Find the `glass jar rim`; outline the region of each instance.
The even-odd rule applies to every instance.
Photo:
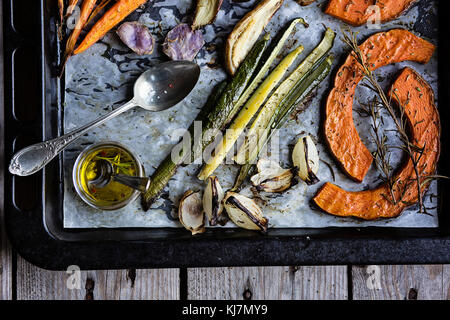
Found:
[[[85,160],[87,156],[97,149],[108,147],[114,147],[120,149],[129,154],[132,159],[136,163],[139,177],[144,177],[145,175],[144,167],[138,157],[130,150],[122,144],[118,142],[110,141],[104,141],[102,142],[95,143],[85,148],[77,157],[73,167],[72,174],[72,181],[77,194],[84,202],[95,209],[111,211],[112,210],[116,210],[124,207],[130,203],[135,201],[139,196],[141,194],[138,190],[134,190],[130,195],[130,196],[119,202],[109,205],[100,206],[96,204],[89,198],[84,190],[81,185],[79,176],[80,172],[79,167],[81,163]]]

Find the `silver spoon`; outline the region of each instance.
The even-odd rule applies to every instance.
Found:
[[[127,186],[138,191],[143,192],[147,191],[150,185],[150,178],[144,177],[139,177],[120,174],[114,173],[114,169],[111,163],[106,160],[101,159],[95,162],[97,176],[93,179],[88,181],[88,183],[98,188],[102,188],[108,185],[112,181],[114,181]]]
[[[134,97],[128,102],[96,120],[57,138],[32,145],[17,152],[11,160],[9,167],[10,173],[21,176],[27,176],[37,172],[45,166],[65,148],[81,136],[91,129],[98,126],[124,112],[138,106],[150,111],[161,111],[170,108],[182,100],[189,94],[196,84],[200,74],[200,69],[197,64],[187,61],[170,61],[155,66],[144,72],[136,81],[134,85]]]

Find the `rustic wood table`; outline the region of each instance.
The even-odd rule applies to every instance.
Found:
[[[46,271],[32,265],[15,253],[8,243],[1,219],[0,242],[0,300],[61,299],[238,299],[330,299],[338,300],[357,299],[369,300],[382,299],[450,299],[450,265],[388,266],[303,266],[226,268],[170,269],[99,271],[82,271],[80,275],[81,279],[81,286],[72,289],[66,285],[70,275],[65,272]],[[3,39],[0,31],[0,119],[3,112]],[[0,128],[0,190],[3,190],[4,163],[3,142],[3,127]],[[3,192],[0,192],[0,216],[3,216]],[[2,6],[0,4],[0,23]]]

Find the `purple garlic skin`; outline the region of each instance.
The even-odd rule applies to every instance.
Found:
[[[186,24],[180,24],[170,31],[169,31],[163,44],[163,52],[169,57],[173,60],[185,60],[192,61],[203,46],[205,42],[201,30],[192,30],[190,26]]]
[[[153,51],[155,42],[153,37],[149,29],[144,25],[137,22],[125,22],[117,29],[117,33],[121,40],[126,45],[132,50],[139,55],[151,54]]]

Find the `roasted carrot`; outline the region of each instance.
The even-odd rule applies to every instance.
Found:
[[[80,16],[76,23],[75,27],[72,32],[66,44],[65,54],[63,62],[62,71],[64,68],[64,66],[67,60],[72,54],[74,50],[75,46],[80,34],[96,4],[97,0],[84,0],[81,9]]]
[[[61,24],[63,22],[64,14],[64,0],[58,0],[58,3],[59,15],[60,20]]]
[[[67,16],[71,15],[73,12],[79,0],[70,0],[67,8],[66,15]]]
[[[100,39],[110,30],[130,14],[142,5],[148,1],[146,0],[119,0],[116,4],[109,9],[92,28],[86,36],[80,45],[75,49],[74,54],[78,54],[86,50]]]
[[[111,0],[102,0],[95,8],[92,12],[87,22],[86,21],[86,25],[90,23],[92,19],[94,19],[101,10],[107,5],[108,5]]]

